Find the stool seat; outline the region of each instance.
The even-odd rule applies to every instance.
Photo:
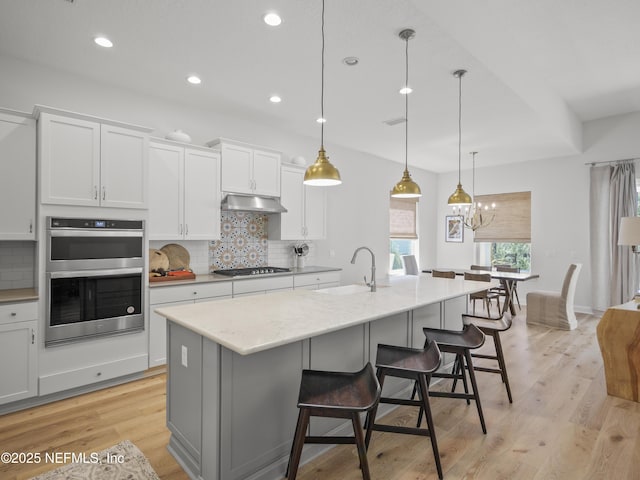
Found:
[[[420,407],[420,413],[424,412],[427,420],[427,428],[411,427],[376,423],[376,415],[378,406],[373,407],[367,416],[365,424],[366,434],[365,444],[368,448],[373,430],[379,431],[426,436],[430,437],[437,470],[439,478],[443,478],[442,470],[435,432],[429,401],[429,394],[428,387],[430,376],[441,364],[441,354],[437,344],[430,341],[423,350],[383,344],[378,344],[376,361],[377,375],[380,385],[384,387],[384,380],[386,376],[405,378],[415,381],[415,391],[420,395],[418,400],[411,399],[395,398],[381,396],[379,403]]]
[[[461,331],[439,329],[423,327],[424,334],[431,340],[435,341],[443,352],[448,348],[458,348],[475,349],[480,347],[484,344],[485,338],[484,334],[474,325],[469,325]]]
[[[486,334],[485,330],[496,331],[500,331],[500,332],[508,330],[512,326],[512,322],[511,318],[506,318],[503,316],[498,318],[482,317],[464,314],[462,316],[463,324],[466,325],[473,324]]]
[[[347,372],[332,372],[313,370],[303,370],[298,403],[298,407],[319,408],[354,411],[368,411],[379,399],[379,385],[372,368],[370,364],[358,372],[353,373]]]
[[[285,476],[292,480],[296,479],[299,464],[304,443],[335,444],[355,444],[358,452],[363,479],[370,480],[370,476],[366,453],[365,435],[360,418],[360,413],[369,411],[377,406],[380,396],[381,388],[371,363],[367,363],[362,370],[355,372],[334,372],[303,369],[298,401],[299,414],[287,470]],[[317,416],[339,418],[347,418],[351,420],[354,432],[354,436],[317,436],[307,435],[310,416]]]

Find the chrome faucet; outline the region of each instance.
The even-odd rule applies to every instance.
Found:
[[[365,246],[363,246],[356,249],[351,260],[351,264],[355,264],[356,259],[358,252],[362,250],[366,250],[370,253],[372,258],[371,275],[371,281],[368,283],[366,279],[366,274],[364,278],[365,284],[371,288],[371,292],[376,292],[376,287],[375,272],[376,268],[375,261],[375,256],[372,250]]]

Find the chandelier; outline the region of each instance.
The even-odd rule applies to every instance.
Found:
[[[473,158],[472,179],[472,203],[470,207],[466,207],[463,215],[461,207],[454,208],[454,213],[458,215],[464,216],[463,222],[466,228],[470,229],[474,232],[479,229],[487,226],[494,220],[496,204],[492,203],[490,207],[488,204],[483,205],[481,202],[476,202],[475,191],[475,155],[479,152],[470,152]]]

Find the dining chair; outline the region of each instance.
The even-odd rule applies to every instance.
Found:
[[[432,277],[446,278],[451,279],[455,279],[456,275],[455,271],[448,271],[432,270]]]
[[[492,266],[488,266],[478,265],[472,264],[470,267],[471,270],[490,271],[492,271]]]
[[[470,294],[469,297],[473,304],[473,314],[475,315],[476,308],[475,304],[477,300],[483,301],[486,307],[487,312],[490,316],[490,306],[492,300],[496,300],[498,313],[500,311],[500,307],[498,299],[499,295],[489,289],[482,291]],[[464,280],[491,282],[491,273],[482,273],[464,272]]]
[[[578,278],[582,265],[578,263],[570,265],[565,276],[561,292],[536,291],[527,293],[527,323],[540,324],[556,328],[568,330],[574,330],[577,326],[577,322],[574,309],[574,300],[576,287]]]
[[[419,275],[419,271],[415,255],[403,255],[402,258],[404,265],[406,275]]]
[[[495,265],[496,271],[499,272],[505,272],[518,273],[520,272],[520,268],[509,265]],[[491,290],[497,293],[501,296],[506,297],[507,293],[506,285],[504,280],[501,280],[501,286],[492,288]],[[517,282],[513,282],[513,285],[511,289],[512,301],[514,296],[518,305],[518,309],[521,310],[521,307],[518,295],[517,288]]]

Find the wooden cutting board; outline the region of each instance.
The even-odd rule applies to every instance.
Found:
[[[154,277],[150,276],[148,280],[152,283],[159,282],[175,281],[180,280],[192,280],[196,278],[196,276],[193,272],[189,272],[183,271],[185,272],[172,272],[166,276],[158,276]],[[171,273],[177,273],[173,275]]]
[[[189,253],[185,248],[178,244],[167,244],[159,249],[166,254],[169,260],[169,270],[176,270],[183,269],[188,270],[190,267],[190,257]]]

